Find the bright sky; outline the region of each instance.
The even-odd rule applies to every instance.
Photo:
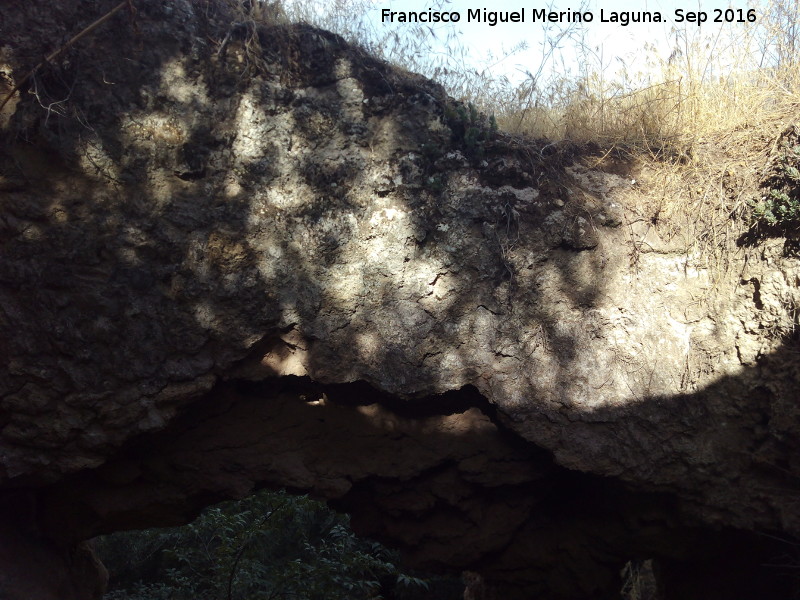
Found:
[[[746,19],[748,7],[744,0],[733,0],[729,3],[718,0],[703,2],[696,0],[648,0],[632,8],[633,3],[616,0],[589,0],[586,9],[593,13],[595,20],[585,25],[587,46],[595,57],[592,71],[602,64],[604,72],[610,75],[625,64],[629,73],[648,72],[651,67],[647,63],[648,54],[644,50],[645,44],[655,45],[662,60],[667,60],[675,46],[675,28],[684,29],[692,41],[702,39],[711,56],[720,57],[724,55],[726,33],[735,34],[747,26],[741,23],[714,24],[715,9],[740,9]],[[559,28],[566,27],[568,23],[545,24],[531,22],[533,9],[547,8],[546,3],[526,3],[522,0],[493,0],[489,3],[478,0],[452,0],[442,8],[449,11],[459,11],[462,19],[457,25],[431,24],[440,38],[446,38],[448,33],[455,31],[465,46],[469,48],[476,65],[486,65],[489,57],[500,57],[521,42],[528,43],[528,50],[505,59],[492,70],[516,80],[523,78],[525,70],[537,71],[542,57],[542,45],[546,26],[552,27],[550,36]],[[527,23],[498,23],[495,27],[485,23],[467,23],[467,9],[484,9],[496,11],[519,11],[524,8]],[[601,22],[601,8],[607,17],[613,11],[659,11],[665,21],[659,24],[633,23],[623,27],[620,23]],[[393,11],[422,11],[431,6],[430,0],[373,0],[372,19],[378,29],[388,26],[380,22],[381,9],[387,8]],[[675,17],[675,9],[682,9],[684,13],[702,11],[707,13],[709,21],[699,26],[695,23],[677,23]],[[577,72],[581,61],[577,53],[568,49],[563,54],[567,68]],[[578,10],[581,0],[572,1],[556,0],[551,10]]]

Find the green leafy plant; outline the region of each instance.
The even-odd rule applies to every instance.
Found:
[[[377,543],[357,538],[350,528],[347,516],[334,513],[323,504],[306,497],[297,497],[282,493],[261,492],[249,498],[208,508],[193,522],[183,527],[118,533],[97,540],[98,553],[112,575],[106,600],[272,600],[288,598],[303,600],[336,600],[379,599],[383,590],[392,590],[393,598],[415,597],[429,586],[428,581],[398,569],[398,555]]]
[[[756,221],[762,221],[769,225],[788,225],[800,222],[800,200],[794,197],[790,197],[786,192],[778,190],[772,189],[767,196],[753,205],[753,216]]]
[[[447,106],[445,110],[445,117],[453,133],[453,141],[461,143],[465,155],[471,158],[480,159],[485,155],[485,144],[494,137],[498,129],[494,115],[487,117],[479,111],[475,104],[469,103],[456,103],[452,106]]]
[[[788,138],[793,131],[791,127],[782,137],[779,155],[773,166],[772,173],[766,182],[767,193],[758,200],[751,203],[752,209],[752,219],[755,225],[764,224],[772,227],[793,228],[800,226],[800,168],[800,145],[793,145],[788,142]]]

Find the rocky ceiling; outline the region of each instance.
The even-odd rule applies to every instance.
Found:
[[[312,493],[351,513],[356,530],[401,548],[407,561],[424,568],[480,572],[489,591],[510,598],[560,599],[619,598],[621,568],[627,561],[654,558],[665,599],[787,597],[796,590],[797,538],[800,531],[796,312],[800,295],[797,261],[778,239],[741,250],[721,274],[679,238],[668,239],[624,201],[629,179],[582,167],[580,147],[522,140],[494,131],[488,120],[421,77],[388,66],[331,34],[302,25],[259,24],[225,2],[133,0],[119,4],[93,0],[66,3],[10,1],[0,18],[0,99],[19,86],[0,113],[0,473],[0,597],[11,599],[78,600],[100,597],[104,575],[84,540],[112,530],[184,523],[206,505],[268,486]],[[87,25],[118,7],[108,20],[87,31]]]

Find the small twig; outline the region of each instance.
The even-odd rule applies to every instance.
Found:
[[[44,60],[38,64],[16,84],[7,96],[3,100],[0,104],[0,112],[17,91],[30,79],[31,79],[40,68],[56,59],[65,51],[85,36],[104,23],[125,6],[131,4],[132,0],[123,0],[120,4],[82,30],[57,50],[46,56]]]
[[[233,586],[237,569],[246,549],[256,534],[252,529],[263,527],[276,512],[289,502],[286,500],[277,505],[271,512],[266,515],[261,517],[252,528],[248,537],[242,543],[236,554],[233,564],[231,567],[227,584],[227,600],[232,600],[233,596]]]

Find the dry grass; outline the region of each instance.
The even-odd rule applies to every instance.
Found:
[[[615,71],[585,40],[585,32],[576,24],[568,28],[546,30],[539,65],[532,66],[520,84],[493,74],[492,64],[505,57],[490,57],[482,67],[469,62],[463,42],[452,30],[442,35],[422,24],[377,24],[366,17],[375,6],[367,0],[339,0],[322,7],[312,0],[285,0],[280,15],[292,21],[305,21],[331,30],[396,64],[442,82],[451,94],[495,115],[500,127],[511,133],[523,133],[536,138],[598,143],[607,147],[619,145],[668,159],[690,154],[701,142],[739,130],[758,128],[794,113],[800,104],[800,12],[797,0],[768,0],[758,8],[756,23],[730,24],[712,35],[693,25],[673,31],[668,50],[646,46],[633,65],[615,62]],[[573,63],[577,54],[580,72],[573,76],[564,61],[564,48],[569,46]],[[434,9],[445,8],[444,0],[433,1]],[[276,1],[261,5],[276,8]]]
[[[531,67],[521,84],[493,75],[492,63],[504,57],[489,58],[484,68],[469,62],[464,44],[454,32],[439,34],[422,24],[378,25],[366,17],[375,6],[367,0],[337,0],[322,7],[312,0],[283,0],[281,18],[306,22],[330,29],[393,63],[436,79],[455,97],[471,103],[487,114],[494,115],[500,128],[510,134],[596,145],[625,157],[638,166],[640,184],[628,199],[630,209],[657,227],[662,238],[683,237],[715,273],[724,274],[737,247],[736,240],[746,226],[746,214],[774,139],[797,116],[800,105],[800,7],[797,0],[765,0],[758,6],[756,23],[729,25],[709,34],[694,25],[673,31],[668,51],[646,46],[633,65],[616,62],[614,73],[588,42],[579,26],[546,30],[539,64]],[[580,72],[573,76],[560,53],[566,45],[578,53]],[[445,9],[445,0],[434,0],[434,9]]]
[[[760,19],[755,24],[730,26],[712,37],[701,34],[699,28],[674,31],[667,57],[654,46],[646,46],[637,58],[635,67],[620,60],[614,73],[598,54],[585,44],[577,44],[583,73],[574,78],[552,78],[544,83],[535,77],[513,90],[495,91],[485,103],[494,107],[501,125],[539,137],[597,142],[605,146],[620,145],[666,156],[687,153],[699,142],[721,134],[771,123],[789,114],[800,106],[800,46],[794,36],[800,33],[800,11],[795,0],[774,0],[759,11]],[[642,63],[649,66],[643,72],[639,67]]]
[[[744,252],[739,242],[750,221],[751,201],[761,193],[758,188],[775,142],[787,125],[797,121],[800,107],[800,7],[797,0],[773,0],[759,8],[757,23],[724,29],[711,39],[698,31],[674,30],[670,55],[662,57],[654,47],[643,48],[644,60],[650,67],[645,76],[624,65],[612,75],[603,71],[603,62],[584,45],[583,72],[578,78],[532,78],[514,90],[495,88],[492,97],[475,100],[496,115],[500,128],[551,139],[599,145],[607,152],[624,155],[635,165],[638,183],[625,200],[628,208],[657,229],[661,239],[681,241],[697,266],[709,269],[715,286],[729,279],[734,257]]]
[[[621,591],[621,595],[624,600],[654,600],[657,598],[655,576],[654,578],[652,561],[632,561],[626,564],[621,574],[623,579],[623,588]]]

